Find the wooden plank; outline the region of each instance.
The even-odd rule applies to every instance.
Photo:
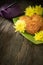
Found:
[[[35,45],[33,44],[22,36],[20,33],[15,33],[15,31],[13,27],[13,24],[9,21],[5,19],[0,17],[0,65],[43,65],[43,45]]]

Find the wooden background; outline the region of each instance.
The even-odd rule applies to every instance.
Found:
[[[26,39],[19,33],[15,33],[15,31],[13,27],[13,25],[10,20],[9,22],[8,20],[1,17],[0,18],[0,65],[43,65],[43,45],[35,45],[31,42]]]
[[[0,6],[7,3],[14,3],[15,2],[22,3],[26,4],[25,3],[29,5],[34,5],[38,4],[39,5],[40,3],[43,7],[43,0],[33,0],[35,1],[31,0],[0,0]],[[25,4],[25,6],[26,6],[26,5]]]

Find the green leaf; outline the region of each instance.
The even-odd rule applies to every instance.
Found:
[[[34,35],[32,35],[26,32],[20,34],[22,35],[27,39],[35,44],[42,44],[43,42],[41,41],[37,41],[34,39]],[[17,17],[12,19],[14,24],[16,23],[19,18],[20,17]]]
[[[16,22],[19,18],[17,17],[18,18],[13,18],[13,22],[15,25]]]
[[[34,38],[34,36],[26,32],[22,33],[21,33],[25,38],[29,40],[35,44],[42,44],[43,42],[41,41],[36,41]]]

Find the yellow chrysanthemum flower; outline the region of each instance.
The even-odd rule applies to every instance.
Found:
[[[19,31],[20,32],[24,32],[25,30],[26,25],[24,20],[18,20],[15,24],[14,29],[15,27],[15,32]]]
[[[38,7],[36,4],[35,9],[35,13],[39,15],[42,15],[43,13],[43,9],[40,4]]]
[[[34,37],[36,41],[38,40],[39,41],[43,41],[43,31],[42,31],[35,33],[35,36]]]
[[[28,6],[30,7],[27,7],[25,11],[25,15],[30,16],[32,16],[34,13],[34,7]]]
[[[25,10],[25,15],[30,16],[31,16],[36,13],[36,14],[41,15],[43,15],[43,7],[40,6],[42,5],[37,5],[33,7],[31,6],[27,7]]]

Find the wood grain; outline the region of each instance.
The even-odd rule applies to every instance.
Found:
[[[9,22],[8,20],[1,17],[0,18],[0,65],[43,65],[43,45],[35,45],[31,42],[24,38],[21,34],[17,32],[16,34],[15,31],[13,27],[13,25],[10,20]]]

